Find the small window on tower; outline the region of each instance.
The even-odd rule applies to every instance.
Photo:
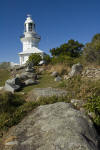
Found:
[[[28,30],[28,31],[32,31],[32,23],[29,23]]]

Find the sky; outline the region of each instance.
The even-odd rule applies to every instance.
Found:
[[[19,63],[19,58],[18,53],[22,51],[22,45],[20,41],[20,36],[23,34],[24,30],[24,23],[27,14],[31,14],[32,18],[34,21],[36,25],[36,32],[41,36],[41,40],[39,46],[40,49],[49,54],[49,50],[56,47],[61,45],[61,44],[65,43],[70,39],[78,40],[80,42],[86,44],[84,43],[90,42],[92,38],[96,33],[100,33],[100,0],[0,0],[0,62],[8,61],[13,62]]]

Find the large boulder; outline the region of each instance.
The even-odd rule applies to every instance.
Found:
[[[19,78],[14,78],[12,79],[8,79],[5,83],[4,90],[7,91],[12,92],[12,93],[20,89],[21,85],[21,82]]]
[[[25,117],[25,119],[15,127],[12,128],[9,132],[5,139],[2,143],[3,145],[2,150],[99,150],[97,143],[97,134],[92,122],[85,114],[79,111],[74,109],[71,104],[61,102],[53,104],[47,105],[46,105],[38,107],[37,109],[29,114],[29,116]]]
[[[73,77],[73,76],[81,74],[82,70],[83,70],[83,66],[79,63],[73,65],[71,70],[68,75],[69,77]]]
[[[50,97],[54,96],[59,97],[63,97],[67,95],[67,91],[66,90],[58,89],[49,87],[47,88],[36,88],[31,91],[28,95],[27,100],[30,101],[38,100],[42,97]]]

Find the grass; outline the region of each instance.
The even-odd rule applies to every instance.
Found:
[[[84,79],[79,75],[77,76],[76,76],[72,78],[67,80],[63,80],[63,81],[59,83],[58,87],[66,89],[68,92],[69,90],[70,95],[70,99],[78,99],[87,100],[88,97],[92,97],[92,95],[100,96],[100,80],[95,81],[97,80]]]
[[[41,88],[52,87],[56,88],[54,87],[58,87],[59,83],[60,82],[56,82],[54,81],[54,77],[52,77],[49,73],[43,73],[40,78],[39,81],[39,83],[38,84],[25,87],[22,89],[22,92],[28,93],[30,91],[35,88]]]
[[[0,69],[0,86],[4,86],[6,80],[9,79],[10,76],[10,72],[9,71],[4,69]]]

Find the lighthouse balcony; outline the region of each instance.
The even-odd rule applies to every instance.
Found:
[[[28,37],[31,38],[29,37],[34,38],[40,40],[41,38],[38,34],[34,33],[35,34],[29,34],[25,35],[27,34],[24,35],[24,34],[20,36],[20,39],[22,39],[26,37],[27,39]]]

